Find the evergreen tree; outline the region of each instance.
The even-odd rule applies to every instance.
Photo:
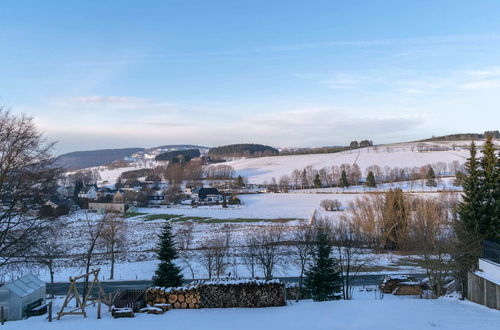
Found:
[[[374,188],[377,187],[377,186],[374,175],[372,171],[369,171],[369,172],[366,178],[366,186],[370,188]]]
[[[426,176],[427,182],[426,180],[426,185],[430,187],[437,187],[437,183],[435,179],[436,179],[435,173],[432,167],[433,166],[429,166],[428,172],[427,172]]]
[[[497,223],[498,213],[496,213],[495,206],[497,202],[495,194],[495,189],[498,183],[498,160],[495,153],[495,148],[492,139],[492,135],[488,135],[483,146],[483,155],[479,163],[479,180],[482,196],[482,205],[480,209],[480,216],[478,220],[479,234],[481,238],[494,241],[498,239],[499,233],[495,232],[495,229],[499,227]]]
[[[342,170],[341,174],[340,185],[343,188],[349,187],[349,181],[347,177],[347,174],[345,170]]]
[[[494,197],[495,201],[494,210],[494,214],[492,220],[492,231],[496,234],[496,238],[493,240],[500,244],[500,151],[497,157],[497,161],[495,173],[495,180]]]
[[[237,180],[237,186],[241,188],[242,187],[246,186],[245,185],[243,178],[241,175],[238,175]]]
[[[73,199],[75,203],[78,201],[78,195],[81,190],[84,186],[83,182],[81,180],[77,180],[75,183],[75,185],[73,195]]]
[[[314,301],[324,301],[336,299],[340,299],[341,286],[341,278],[339,268],[335,259],[331,257],[332,248],[330,244],[327,232],[324,227],[319,227],[316,232],[315,243],[313,254],[313,259],[311,264],[306,272],[304,281],[306,290],[310,292]]]
[[[183,279],[180,268],[173,262],[178,256],[177,252],[175,248],[174,237],[170,224],[166,223],[163,228],[162,234],[159,236],[160,240],[157,255],[160,262],[153,278],[153,285],[164,287],[176,287],[182,285]]]
[[[463,189],[462,199],[458,207],[459,218],[454,228],[457,236],[457,251],[455,257],[458,276],[461,280],[462,287],[461,289],[463,295],[465,292],[468,271],[473,270],[477,267],[478,257],[480,256],[481,242],[478,219],[480,219],[480,215],[483,199],[480,185],[479,168],[477,157],[477,150],[473,141],[469,147],[470,156],[465,164],[466,173],[462,176],[461,181]]]
[[[321,188],[322,186],[321,180],[319,174],[316,174],[316,175],[313,182],[316,189],[317,188]]]

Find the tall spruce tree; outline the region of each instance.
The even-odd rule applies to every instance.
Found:
[[[340,271],[338,266],[338,262],[331,256],[332,248],[330,244],[327,229],[321,225],[317,229],[315,237],[315,245],[312,254],[313,259],[308,269],[305,274],[305,287],[311,295],[314,301],[325,301],[329,300],[340,299],[341,295],[340,295],[342,287]]]
[[[492,139],[492,135],[488,135],[483,146],[483,155],[480,160],[479,165],[479,182],[482,195],[482,205],[480,209],[480,215],[478,221],[478,228],[480,237],[483,239],[494,241],[498,239],[497,234],[494,229],[498,227],[497,221],[498,215],[495,208],[496,202],[495,190],[498,180],[498,168],[497,170],[498,160],[495,152],[495,148]]]
[[[476,147],[474,142],[472,142],[469,149],[470,155],[465,164],[465,169],[466,173],[461,177],[461,182],[463,189],[462,199],[458,207],[459,217],[454,229],[457,236],[457,246],[455,255],[455,259],[457,266],[457,275],[461,282],[461,287],[462,295],[465,295],[468,271],[476,269],[479,255],[480,257],[481,243],[481,238],[479,222],[483,201],[482,192],[480,184],[480,173]]]
[[[316,189],[317,188],[321,188],[322,186],[321,180],[319,174],[316,174],[316,175],[313,182]]]
[[[372,171],[369,171],[366,178],[366,186],[370,188],[374,188],[377,187],[377,186],[374,175]]]
[[[340,182],[340,186],[343,188],[349,187],[349,181],[347,177],[347,174],[345,170],[342,170],[341,175]]]
[[[174,236],[172,233],[172,229],[170,224],[166,223],[163,228],[162,234],[159,236],[160,240],[157,255],[160,262],[153,278],[153,285],[164,287],[174,287],[181,286],[183,281],[183,277],[180,269],[174,262],[178,255],[175,247]]]
[[[426,176],[426,185],[430,187],[437,187],[436,176],[432,166],[429,166]]]
[[[500,243],[500,150],[497,156],[497,158],[496,170],[494,171],[496,172],[495,177],[496,177],[495,181],[494,196],[495,200],[493,220],[492,219],[493,223],[492,229],[496,236],[495,242]]]

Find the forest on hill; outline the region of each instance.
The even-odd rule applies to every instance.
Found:
[[[279,154],[279,150],[275,148],[266,145],[256,144],[231,144],[233,145],[228,145],[211,148],[207,154],[211,157],[217,158],[224,157],[252,157],[273,156]]]

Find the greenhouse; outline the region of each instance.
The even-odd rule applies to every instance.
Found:
[[[29,316],[29,313],[34,307],[39,306],[45,303],[46,284],[35,276],[33,275],[27,275],[4,285],[0,287],[0,307],[3,307],[4,311],[4,320],[19,320]]]

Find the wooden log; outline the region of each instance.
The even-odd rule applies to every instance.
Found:
[[[183,302],[185,301],[185,296],[183,295],[179,295],[178,297],[178,301],[182,303]]]
[[[181,304],[181,308],[184,309],[188,307],[186,306],[188,306],[186,302],[182,302]]]
[[[175,307],[173,308],[180,308],[181,307],[181,303],[177,301],[178,302],[175,302],[173,306]]]

